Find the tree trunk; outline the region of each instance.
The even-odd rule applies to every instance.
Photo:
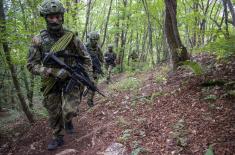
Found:
[[[230,12],[232,16],[232,24],[235,28],[235,13],[233,4],[232,4],[231,0],[227,0],[227,2]]]
[[[177,12],[177,5],[176,0],[165,0],[165,9],[166,13],[165,18],[165,31],[168,44],[170,48],[171,54],[172,63],[173,67],[173,70],[176,70],[178,66],[179,66],[181,61],[184,61],[188,59],[189,58],[188,55],[187,50],[183,45],[180,39],[179,32],[177,26],[177,21],[176,16]]]
[[[87,34],[87,29],[89,21],[91,8],[91,1],[93,0],[88,0],[88,4],[86,14],[86,20],[84,30],[82,36],[82,41],[84,41],[85,34],[86,36]]]
[[[224,9],[225,21],[225,33],[226,31],[225,36],[227,38],[229,38],[229,34],[228,25],[228,15],[227,4],[227,0],[222,0],[223,2]]]
[[[30,88],[28,94],[27,94],[29,102],[29,107],[32,108],[33,108],[33,103],[34,89],[34,76],[32,73],[30,76]]]
[[[101,49],[102,48],[105,42],[106,35],[107,31],[107,27],[109,22],[109,18],[111,13],[112,4],[113,0],[110,0],[110,4],[107,17],[106,20],[104,32],[103,40],[101,45]]]
[[[124,70],[124,59],[125,51],[126,37],[126,33],[123,29],[121,35],[121,47],[119,56],[120,62],[120,72],[123,72]]]
[[[30,81],[28,81],[28,77],[26,73],[27,72],[24,66],[21,66],[22,75],[25,86],[27,93],[27,98],[29,103],[28,103],[30,108],[34,107],[33,106],[33,94],[34,82],[33,77],[34,77],[31,73],[30,77]]]
[[[118,31],[117,31],[114,36],[114,43],[116,51],[117,53],[119,50],[119,34],[120,36],[119,31]],[[118,10],[117,11],[116,13],[118,17],[115,23],[115,28],[118,30],[120,29],[120,14]],[[120,64],[120,58],[118,54],[117,63],[118,64]],[[116,0],[116,5],[118,5],[118,0]]]
[[[146,51],[146,42],[148,34],[148,31],[144,31],[142,42],[142,49],[140,59],[141,61],[145,61],[145,56],[147,52]]]
[[[167,43],[166,34],[164,28],[162,28],[163,38],[162,42],[163,48],[163,54],[162,61],[165,62],[168,60],[169,56],[168,46]],[[165,13],[167,12],[164,12],[163,15],[165,18]],[[162,22],[165,23],[165,19],[163,18],[164,21]]]
[[[151,23],[150,16],[148,8],[148,5],[146,0],[142,0],[144,7],[147,17],[148,21],[148,27],[149,41],[149,47],[151,58],[151,63],[153,67],[155,65],[153,55],[153,50],[152,35],[152,28]]]
[[[3,7],[3,1],[1,0],[0,3],[0,18],[1,26],[0,28],[2,33],[2,42],[3,50],[5,54],[6,60],[10,70],[13,82],[14,85],[17,92],[17,95],[21,104],[21,106],[27,117],[30,123],[33,123],[34,121],[33,116],[28,107],[22,93],[19,82],[17,76],[16,70],[14,65],[13,64],[11,59],[10,52],[6,38],[6,28],[5,23],[6,25],[5,18],[6,20],[5,15]]]
[[[121,44],[119,56],[120,64],[120,70],[118,71],[123,72],[124,70],[124,58],[125,52],[126,38],[128,29],[128,25],[126,20],[125,20],[127,15],[126,14],[127,4],[127,0],[123,0],[123,4],[125,9],[124,14],[122,17],[122,25],[121,40]]]
[[[193,30],[194,28],[192,39],[191,38],[192,42],[192,47],[198,46],[197,45],[197,32],[198,34],[197,30],[199,21],[197,20],[199,20],[197,16],[195,16],[194,21],[194,26]],[[198,0],[197,0],[193,2],[193,10],[194,12],[198,12],[199,11],[198,7],[199,9],[198,5],[199,6]]]
[[[132,52],[133,36],[133,30],[131,30],[130,35],[130,37],[127,44],[129,44],[128,56],[127,65],[128,66],[130,66],[130,56]]]
[[[158,36],[156,34],[156,56],[157,54],[156,60],[156,64],[159,64],[160,62],[160,50],[158,42]],[[163,38],[162,37],[162,39],[163,39]]]
[[[139,37],[139,33],[137,31],[136,38],[136,47],[138,58],[140,53],[139,44],[140,44]]]
[[[23,79],[27,93],[27,98],[29,103],[29,107],[32,108],[33,106],[33,96],[34,80],[34,75],[31,74],[30,76],[30,80],[28,82],[27,73],[26,75],[27,71],[26,71],[24,66],[21,67],[23,78]],[[23,16],[23,23],[26,31],[30,31],[29,30],[28,26],[29,27],[27,22],[25,13],[24,8],[20,0],[18,1],[20,5],[20,6]],[[29,84],[30,82],[30,86]]]

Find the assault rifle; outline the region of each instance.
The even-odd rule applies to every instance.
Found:
[[[102,72],[101,64],[97,56],[98,55],[90,55],[92,60],[93,68],[95,72],[99,74],[104,75],[103,70]]]
[[[43,60],[44,65],[47,61],[53,61],[61,67],[70,73],[70,79],[65,89],[65,93],[70,92],[74,86],[81,83],[89,89],[97,92],[104,97],[106,96],[102,93],[100,91],[94,84],[90,79],[88,74],[86,72],[83,66],[78,62],[77,61],[77,65],[74,67],[70,67],[70,66],[66,64],[58,58],[55,54],[55,53],[50,52],[46,54]]]
[[[116,57],[114,55],[109,54],[105,55],[104,59],[105,57],[105,62],[110,65],[115,65],[115,61]]]

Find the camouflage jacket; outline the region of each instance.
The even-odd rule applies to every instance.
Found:
[[[116,55],[116,53],[107,51],[104,55],[105,63],[108,65],[115,65]]]
[[[48,79],[53,78],[55,77],[50,77],[46,74],[48,69],[51,69],[53,73],[54,72],[58,71],[61,67],[51,64],[42,64],[43,59],[46,52],[49,52],[54,43],[60,39],[68,30],[65,30],[61,33],[56,34],[51,34],[46,30],[42,30],[39,34],[33,37],[31,45],[29,51],[27,67],[30,72],[35,75],[40,75],[42,78],[42,89],[46,89],[44,88],[47,87],[47,83]],[[89,75],[91,75],[92,71],[91,59],[89,55],[87,53],[84,45],[83,44],[75,34],[72,39],[64,51],[58,52],[61,56],[60,59],[70,66],[74,66],[78,60],[77,58],[73,57],[66,56],[66,54],[72,54],[80,57],[79,61],[84,67]],[[61,87],[61,83],[56,83],[58,84],[52,88],[55,88],[51,91],[59,89],[57,87]]]
[[[103,58],[103,54],[101,49],[100,46],[96,45],[98,46],[95,48],[93,48],[89,42],[87,44],[86,42],[86,47],[88,51],[88,52],[92,57],[93,55],[98,57],[99,60],[102,64],[104,62]]]

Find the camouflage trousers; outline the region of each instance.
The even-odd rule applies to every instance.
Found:
[[[95,95],[95,92],[90,90],[88,90],[87,98],[87,102],[89,106],[89,103],[93,103],[93,99]],[[97,73],[93,73],[93,78],[94,80],[93,81],[95,86],[97,86],[99,78],[98,79],[98,74]]]
[[[49,124],[53,131],[53,138],[56,138],[64,135],[63,131],[65,123],[66,123],[72,120],[73,117],[77,116],[78,112],[78,106],[81,100],[81,92],[83,92],[83,88],[81,87],[76,87],[70,92],[66,94],[60,93],[51,93],[44,97],[43,102],[44,107],[47,109],[49,117]]]
[[[111,74],[113,67],[114,69],[113,65],[110,65],[106,64],[105,67],[107,71],[107,77],[106,78],[107,82],[110,82]]]

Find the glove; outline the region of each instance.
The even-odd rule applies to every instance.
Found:
[[[55,77],[59,79],[63,80],[70,76],[69,72],[62,68],[63,69],[61,69],[57,72]]]

